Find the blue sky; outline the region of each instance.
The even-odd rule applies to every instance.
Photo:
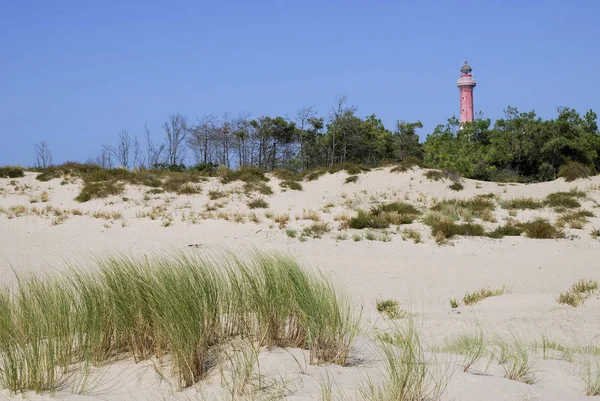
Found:
[[[452,115],[458,114],[459,96],[455,85],[463,59],[467,56],[478,84],[474,93],[475,109],[495,120],[509,104],[525,111],[534,110],[543,118],[554,118],[558,106],[570,106],[581,112],[591,108],[600,113],[600,24],[596,21],[600,12],[599,1],[513,1],[314,1],[138,1],[134,0],[20,1],[0,0],[0,164],[33,164],[33,143],[44,140],[50,145],[55,161],[82,160],[98,155],[101,144],[114,144],[121,129],[140,135],[146,122],[156,140],[161,139],[161,124],[170,113],[181,112],[192,122],[204,114],[250,112],[253,117],[264,115],[294,115],[299,107],[312,104],[321,115],[327,116],[338,94],[347,94],[350,103],[357,106],[360,115],[376,114],[391,130],[396,120],[423,121],[422,138]]]

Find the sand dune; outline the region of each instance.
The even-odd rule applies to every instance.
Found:
[[[82,185],[77,181],[61,184],[61,178],[39,183],[32,172],[19,179],[0,179],[0,282],[14,284],[14,271],[47,274],[91,257],[123,252],[136,256],[171,251],[194,252],[217,251],[224,248],[235,252],[253,247],[289,252],[307,265],[322,270],[357,297],[363,308],[364,331],[353,352],[353,363],[345,367],[307,365],[307,350],[262,349],[260,354],[261,372],[280,381],[275,387],[290,400],[321,399],[321,389],[328,380],[349,399],[358,399],[357,386],[362,377],[376,375],[382,365],[371,338],[374,330],[385,330],[391,323],[375,310],[377,299],[396,299],[418,325],[424,345],[452,374],[442,400],[584,400],[585,383],[581,376],[587,360],[596,361],[600,352],[600,299],[594,294],[578,307],[558,304],[556,298],[579,279],[600,279],[600,240],[590,234],[600,226],[600,176],[568,183],[561,180],[535,184],[502,184],[465,180],[463,191],[450,191],[447,181],[428,181],[420,169],[397,174],[384,168],[359,175],[358,182],[345,184],[346,172],[325,175],[314,181],[302,183],[303,191],[282,190],[276,177],[269,182],[273,195],[244,194],[240,181],[224,185],[214,178],[200,184],[203,193],[197,195],[151,194],[149,188],[128,186],[124,195],[81,203],[74,200]],[[418,220],[399,229],[370,230],[379,241],[363,238],[368,230],[339,229],[339,216],[393,201],[407,202],[425,211],[441,200],[495,193],[499,202],[518,197],[544,198],[547,194],[576,188],[587,193],[580,206],[594,213],[580,229],[564,227],[565,239],[534,239],[523,236],[497,238],[457,236],[444,245],[438,245],[428,227]],[[182,392],[173,391],[168,380],[161,380],[149,361],[137,365],[127,360],[102,369],[101,381],[88,395],[73,394],[67,389],[56,394],[64,399],[150,400],[173,399],[202,399],[199,393],[221,395],[217,377]],[[486,355],[467,372],[461,370],[463,356],[440,350],[458,334],[479,328],[489,343],[518,339],[531,349],[536,380],[533,384],[507,379],[501,366]],[[510,219],[528,221],[540,216],[555,222],[559,215],[551,208],[510,211],[497,206],[493,212],[496,222],[474,220],[490,230]],[[486,299],[472,306],[450,307],[449,299],[461,299],[468,292],[485,288],[496,289],[505,286],[508,293]],[[312,225],[317,217],[331,228],[319,238],[301,235],[303,228]],[[577,350],[570,355],[550,349],[543,355],[542,338]],[[410,228],[421,235],[421,243],[403,239],[402,231]],[[269,207],[250,210],[248,200],[263,198]],[[275,218],[285,213],[290,217],[284,229]],[[219,190],[227,195],[211,200],[208,192]],[[49,399],[51,395],[31,395],[31,399]],[[46,202],[41,201],[43,191],[49,196]],[[295,229],[295,239],[285,233]]]

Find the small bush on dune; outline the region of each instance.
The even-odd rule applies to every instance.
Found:
[[[350,219],[349,226],[354,229],[358,229],[373,228],[377,229],[380,228],[385,228],[389,227],[390,223],[382,216],[374,215],[370,213],[363,210],[359,210],[357,216]]]
[[[264,199],[259,198],[252,200],[246,204],[251,209],[263,208],[267,208],[270,206],[269,205]]]
[[[432,236],[436,237],[436,242],[440,243],[447,239],[451,239],[455,236],[481,236],[485,235],[485,230],[480,224],[468,223],[458,223],[443,216],[435,213],[431,213],[424,217],[423,222],[430,227]]]
[[[546,200],[546,205],[550,207],[557,208],[561,208],[570,209],[577,208],[581,206],[581,204],[578,199],[581,198],[585,198],[586,194],[584,192],[576,190],[572,190],[568,192],[558,192],[547,195]]]
[[[124,184],[116,182],[110,181],[105,182],[85,183],[79,194],[75,199],[76,201],[81,202],[86,202],[93,199],[100,199],[108,197],[122,194],[124,191]]]
[[[225,184],[236,181],[242,181],[248,183],[261,181],[266,182],[270,180],[261,169],[257,167],[247,166],[242,166],[235,170],[224,170],[221,174],[221,182]]]
[[[545,205],[543,201],[534,199],[535,198],[530,198],[520,197],[522,198],[517,198],[504,200],[499,203],[505,209],[510,209],[514,210],[516,209],[523,210],[528,209],[532,210],[539,209],[543,208]]]
[[[572,228],[576,228],[581,229],[588,221],[588,217],[595,217],[594,213],[588,210],[582,209],[574,211],[566,211],[560,214],[557,219],[557,225],[561,226],[568,225]]]
[[[434,181],[438,181],[442,180],[447,179],[454,182],[459,182],[462,178],[461,174],[455,170],[447,169],[442,170],[430,170],[426,171],[423,175],[428,179]]]
[[[322,238],[323,234],[331,231],[328,223],[324,222],[316,222],[307,227],[302,230],[302,235],[305,236],[315,238]]]
[[[569,161],[560,167],[558,173],[558,177],[564,177],[565,181],[570,182],[580,178],[585,178],[589,177],[592,173],[590,168],[578,162],[573,161]]]
[[[523,233],[523,229],[521,226],[514,224],[508,224],[508,223],[503,226],[499,226],[490,232],[486,233],[488,237],[497,239],[506,236],[519,236]]]
[[[409,156],[403,159],[403,160],[390,170],[390,172],[394,173],[398,173],[405,172],[414,168],[415,167],[421,167],[422,165],[422,161],[418,158],[413,156]]]
[[[24,177],[24,171],[21,167],[15,166],[2,166],[4,167],[0,167],[0,178],[17,178]]]
[[[296,181],[289,180],[285,180],[280,183],[280,187],[288,189],[293,190],[301,191],[303,188],[301,183]]]
[[[308,181],[312,181],[316,180],[323,175],[327,173],[327,171],[323,169],[319,169],[310,172],[305,175],[305,179]]]
[[[449,186],[448,188],[454,191],[460,191],[464,189],[464,187],[462,183],[458,182],[455,182],[450,185]]]
[[[354,175],[350,175],[352,176],[347,177],[344,182],[345,184],[352,183],[356,183],[358,180],[358,176]]]
[[[376,229],[387,228],[391,224],[397,225],[404,224],[410,224],[422,213],[411,204],[400,202],[394,202],[392,203],[379,205],[372,208],[369,212],[362,210],[358,210],[358,215],[350,220],[349,224],[350,228],[360,229],[369,228]]]
[[[208,196],[210,200],[216,200],[227,196],[227,193],[223,191],[219,190],[211,190],[208,192]]]
[[[520,224],[526,236],[530,238],[542,239],[563,238],[564,234],[553,225],[546,219],[540,218],[535,219],[535,220],[523,223]]]
[[[255,192],[257,192],[264,195],[269,195],[273,194],[273,190],[272,189],[267,183],[258,181],[253,181],[249,182],[244,183],[244,192],[247,196]]]

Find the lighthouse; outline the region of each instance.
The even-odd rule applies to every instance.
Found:
[[[473,90],[476,85],[476,82],[471,74],[472,68],[468,65],[466,59],[460,71],[461,75],[457,82],[460,93],[460,121],[461,125],[467,122],[474,122],[473,94]]]

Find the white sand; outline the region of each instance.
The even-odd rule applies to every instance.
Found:
[[[479,194],[495,193],[504,199],[524,196],[541,198],[549,193],[577,188],[589,192],[582,206],[600,216],[600,177],[568,183],[562,180],[532,185],[499,184],[465,180],[463,192],[448,190],[448,182],[432,182],[424,178],[421,170],[398,174],[382,169],[361,175],[357,183],[344,185],[345,173],[326,175],[315,181],[302,183],[303,191],[281,191],[275,177],[269,183],[275,193],[264,197],[274,214],[290,213],[289,227],[299,230],[313,222],[294,219],[305,210],[319,210],[332,203],[327,212],[319,212],[334,230],[319,239],[308,239],[305,243],[289,237],[272,221],[264,217],[265,209],[249,210],[246,205],[248,198],[242,193],[230,195],[225,206],[213,212],[215,219],[196,218],[196,223],[190,221],[190,213],[201,214],[207,205],[226,200],[209,201],[207,194],[210,189],[230,190],[241,187],[241,182],[222,186],[215,178],[202,184],[202,195],[152,195],[144,201],[145,188],[128,187],[125,195],[81,204],[73,200],[80,190],[80,183],[61,185],[59,178],[46,183],[37,181],[31,172],[16,181],[20,188],[16,191],[9,179],[0,179],[0,207],[6,210],[15,205],[43,208],[48,204],[61,209],[79,209],[83,212],[120,212],[124,217],[111,221],[86,215],[70,217],[59,224],[52,224],[56,217],[31,215],[9,218],[6,213],[0,213],[0,282],[8,283],[14,280],[13,271],[46,273],[63,268],[66,263],[120,251],[135,255],[172,250],[197,252],[225,247],[233,250],[252,246],[288,251],[300,258],[306,265],[320,268],[358,297],[364,307],[363,318],[366,327],[384,328],[388,323],[375,310],[375,299],[397,298],[404,308],[410,309],[421,327],[422,341],[428,346],[441,345],[445,339],[478,325],[491,337],[497,335],[509,340],[513,334],[524,341],[541,342],[542,335],[571,345],[600,346],[600,301],[595,295],[577,308],[557,304],[556,297],[580,278],[600,279],[600,241],[589,236],[593,228],[600,228],[600,217],[591,218],[582,230],[565,229],[568,239],[539,240],[522,237],[506,237],[500,240],[460,237],[443,246],[437,245],[426,227],[420,223],[409,225],[421,233],[424,242],[416,244],[391,230],[391,242],[351,240],[354,230],[348,230],[348,240],[336,241],[338,222],[333,220],[335,215],[381,202],[405,201],[424,208],[443,198],[467,198]],[[596,358],[591,355],[576,355],[572,361],[543,358],[539,351],[535,367],[538,382],[532,385],[505,379],[503,369],[493,362],[485,373],[487,358],[477,363],[470,373],[462,373],[459,356],[437,355],[443,359],[455,360],[455,371],[443,396],[443,400],[583,400],[584,382],[580,376],[585,358]],[[379,363],[365,334],[352,354],[353,366],[304,366],[305,351],[264,350],[261,354],[261,370],[268,375],[282,376],[289,381],[289,400],[319,399],[319,387],[327,375],[353,400],[359,378],[378,370]],[[210,382],[182,392],[172,392],[168,381],[161,381],[147,362],[137,365],[125,360],[111,367],[104,374],[104,382],[87,395],[58,394],[65,399],[89,400],[201,399],[197,391],[207,392],[214,387]],[[461,299],[466,292],[483,288],[497,288],[510,287],[510,293],[487,299],[476,305],[450,309],[451,298]],[[220,210],[230,213],[256,213],[262,221],[239,223],[215,218]],[[550,208],[533,211],[518,211],[516,219],[523,221],[539,216],[555,219],[556,215]],[[163,216],[153,220],[140,214],[164,204]],[[498,223],[483,223],[487,227],[501,225],[509,212],[498,207],[495,212]],[[45,190],[51,199],[46,203],[30,203],[30,198],[39,196]],[[173,219],[168,227],[163,227],[164,214]],[[46,399],[51,397],[31,395],[31,399]]]

